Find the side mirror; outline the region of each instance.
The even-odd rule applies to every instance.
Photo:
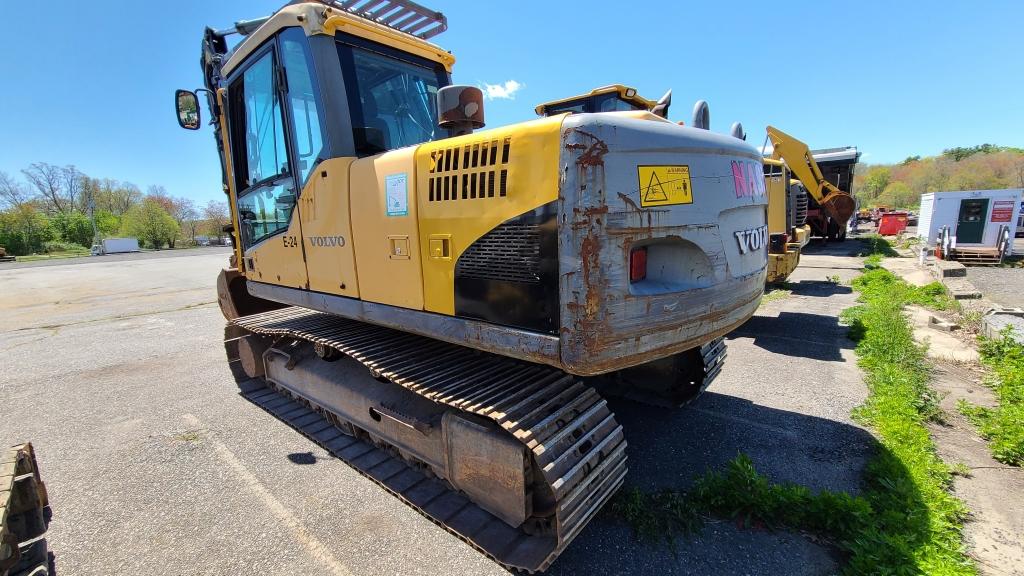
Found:
[[[182,128],[190,130],[198,130],[200,126],[200,113],[197,96],[194,92],[178,89],[175,94],[176,107],[178,122]]]
[[[437,94],[438,121],[441,128],[451,130],[455,136],[470,134],[473,130],[484,126],[483,93],[479,88],[472,86],[451,85],[441,88]]]

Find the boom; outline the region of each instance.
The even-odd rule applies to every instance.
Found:
[[[805,143],[771,126],[767,126],[767,132],[773,146],[772,158],[784,161],[794,175],[799,179],[816,202],[825,209],[840,227],[844,226],[855,210],[855,203],[852,197],[826,180]]]

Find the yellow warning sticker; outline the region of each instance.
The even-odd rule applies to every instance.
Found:
[[[692,191],[688,166],[646,166],[640,165],[638,169],[638,178],[641,202],[641,206],[647,207],[667,205],[688,204],[692,203]]]

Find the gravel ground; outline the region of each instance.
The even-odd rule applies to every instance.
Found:
[[[223,248],[182,255],[116,260],[82,259],[92,264],[0,269],[0,346],[5,368],[0,376],[0,435],[8,444],[30,439],[36,446],[55,512],[49,536],[59,572],[67,574],[225,574],[230,573],[311,574],[501,574],[505,571],[236,394],[220,343],[224,323],[215,303],[214,276],[227,257]],[[851,421],[848,413],[867,396],[837,313],[855,300],[850,288],[825,281],[829,276],[855,276],[860,260],[847,255],[861,247],[849,242],[805,255],[789,297],[763,305],[756,317],[729,337],[729,360],[706,396],[689,408],[669,412],[614,399],[610,401],[629,440],[629,484],[645,488],[684,487],[705,470],[718,468],[742,450],[773,480],[798,482],[811,487],[858,491],[862,469],[874,446],[870,435]],[[627,526],[600,514],[551,568],[551,574],[832,574],[840,570],[832,551],[794,533],[741,530],[729,522],[710,522],[702,533],[672,549],[635,542]]]
[[[1024,268],[1007,268],[972,266],[968,268],[967,278],[986,298],[1003,306],[1024,308]],[[1014,249],[1015,256],[1024,254],[1024,239],[1016,239]]]

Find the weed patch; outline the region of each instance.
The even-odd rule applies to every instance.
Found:
[[[1000,462],[1016,466],[1024,465],[1024,348],[1015,341],[1008,332],[1004,332],[998,339],[981,339],[980,353],[982,361],[992,372],[987,384],[994,388],[1000,405],[992,409],[973,405],[965,401],[958,402],[958,410],[977,426],[982,437],[988,440],[993,457]]]
[[[767,287],[761,300],[761,305],[772,302],[783,300],[791,295],[792,293],[791,285],[787,284],[779,284],[781,285]]]
[[[868,268],[877,267],[882,257],[896,257],[900,254],[894,249],[889,241],[880,235],[876,234],[871,234],[860,239],[865,246],[866,251],[860,254],[866,258],[865,267]]]

